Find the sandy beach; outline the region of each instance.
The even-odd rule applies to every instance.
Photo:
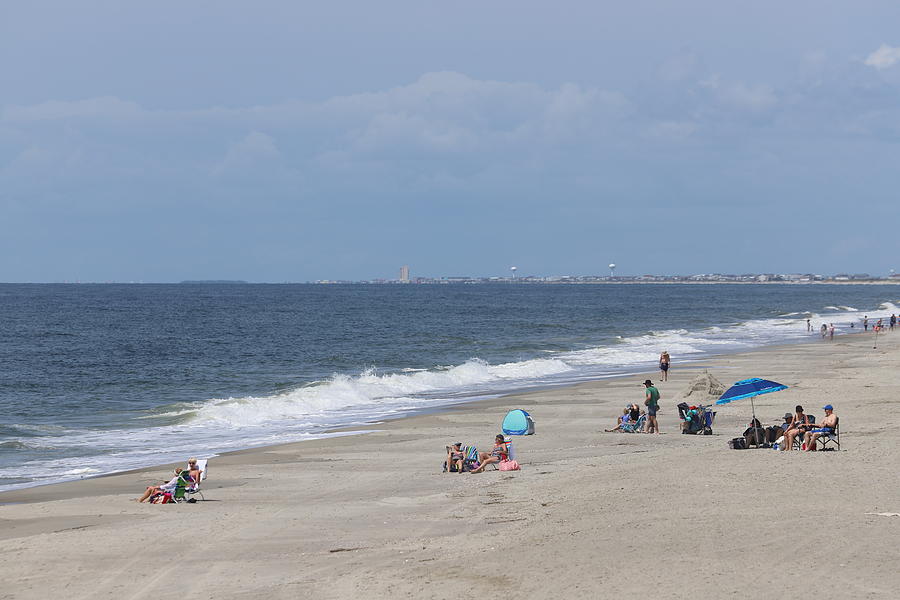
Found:
[[[375,425],[376,432],[231,453],[212,459],[203,503],[153,506],[132,501],[147,485],[164,479],[173,465],[0,494],[0,598],[156,598],[166,595],[203,598],[487,598],[616,597],[705,598],[814,595],[818,598],[895,598],[900,592],[900,517],[876,514],[900,512],[896,467],[900,458],[900,371],[896,365],[900,334],[881,336],[875,351],[870,336],[859,335],[722,357],[684,367],[675,355],[669,382],[660,384],[662,436],[606,433],[626,402],[643,400],[642,375],[515,395]],[[704,368],[726,384],[754,375],[781,381],[791,389],[757,399],[757,415],[768,425],[799,403],[821,419],[823,405],[830,402],[841,419],[843,450],[817,453],[728,450],[726,441],[742,432],[751,415],[748,400],[719,408],[714,436],[680,436],[675,405],[691,379]],[[526,408],[537,421],[537,435],[514,438],[522,471],[442,475],[443,446],[456,440],[488,449],[506,410]]]

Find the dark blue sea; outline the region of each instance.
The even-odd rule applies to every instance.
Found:
[[[595,379],[653,368],[660,352],[668,349],[674,364],[772,344],[811,341],[804,321],[835,323],[842,335],[865,314],[875,318],[895,312],[898,293],[892,285],[540,285],[518,284],[450,285],[332,285],[179,284],[165,285],[0,285],[0,490],[52,482],[229,450],[319,437],[336,425],[372,429],[379,420],[514,391]]]

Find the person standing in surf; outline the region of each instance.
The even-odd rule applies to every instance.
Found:
[[[659,360],[659,368],[661,372],[661,377],[663,381],[667,381],[667,375],[670,365],[670,356],[667,350],[664,350],[661,354]]]
[[[812,332],[811,320],[808,317],[806,320],[807,330],[807,332]]]
[[[867,315],[865,315],[863,321],[864,329],[867,333],[868,329],[868,319]]]
[[[647,419],[645,427],[645,433],[653,433],[660,434],[656,416],[660,405],[658,403],[660,396],[658,389],[653,384],[650,379],[644,381],[645,389],[645,399],[644,403],[647,407]]]

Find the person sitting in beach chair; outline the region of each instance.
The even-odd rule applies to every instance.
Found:
[[[185,481],[183,480],[181,475],[184,470],[181,468],[174,469],[175,477],[169,481],[156,486],[148,486],[142,496],[136,500],[141,503],[146,501],[154,496],[167,493],[172,494],[178,485],[179,480]]]
[[[187,497],[187,493],[188,487],[194,483],[188,472],[189,471],[183,470],[177,479],[175,487],[171,492],[166,492],[150,498],[151,503],[169,503],[190,502]]]
[[[191,457],[188,461],[188,472],[192,480],[189,484],[185,492],[189,496],[199,495],[201,500],[205,499],[201,490],[201,482],[205,480],[207,476],[207,469],[208,459],[203,459],[199,460]]]
[[[817,451],[817,442],[820,438],[834,435],[838,427],[838,417],[834,414],[832,405],[828,404],[823,407],[826,414],[821,423],[812,425],[813,428],[806,432],[801,450],[810,451]]]
[[[192,487],[198,487],[201,480],[203,470],[198,466],[198,460],[195,458],[189,458],[188,461],[187,471],[191,479]]]
[[[628,405],[630,420],[633,422],[637,422],[641,416],[645,414],[636,403],[631,403],[633,404]]]
[[[626,407],[627,414],[624,413],[620,416],[616,427],[612,429],[605,429],[606,432],[640,433],[642,432],[647,419],[646,413],[638,410],[635,418],[635,411],[631,410],[631,407],[637,408],[635,404],[630,407]]]
[[[783,442],[780,446],[780,450],[787,451],[792,450],[796,438],[802,439],[808,428],[809,423],[809,419],[802,406],[798,405],[795,408],[795,413],[790,423],[784,433],[784,438]]]
[[[758,448],[763,446],[766,442],[767,438],[765,430],[762,426],[761,422],[754,416],[749,424],[748,428],[744,431],[743,435],[747,447],[752,445]]]
[[[647,420],[647,414],[642,412],[636,422],[630,421],[622,427],[622,432],[629,433],[642,433],[644,430],[645,424]]]
[[[461,442],[458,442],[446,447],[447,451],[447,458],[443,466],[444,472],[449,473],[455,472],[460,473],[464,472],[465,453],[464,453]]]
[[[783,432],[788,431],[793,423],[794,415],[791,413],[785,413],[783,418],[783,422],[780,426]]]
[[[491,464],[498,463],[504,460],[508,460],[509,451],[503,434],[498,434],[495,438],[495,444],[490,454],[486,453],[480,453],[479,458],[480,466],[469,472],[474,473],[483,472],[486,467]]]
[[[703,432],[706,426],[706,416],[704,407],[693,405],[687,405],[687,403],[679,403],[677,407],[679,415],[682,420],[681,427],[683,434],[695,434]]]
[[[625,407],[622,415],[617,419],[617,423],[616,427],[610,429],[606,429],[603,431],[608,432],[625,431],[625,427],[632,423],[630,407]]]

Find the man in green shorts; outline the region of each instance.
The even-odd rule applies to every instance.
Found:
[[[659,407],[658,403],[660,395],[658,390],[649,379],[644,382],[646,389],[645,399],[644,403],[647,407],[647,419],[644,432],[649,433],[653,432],[659,434],[659,429],[656,416]]]

